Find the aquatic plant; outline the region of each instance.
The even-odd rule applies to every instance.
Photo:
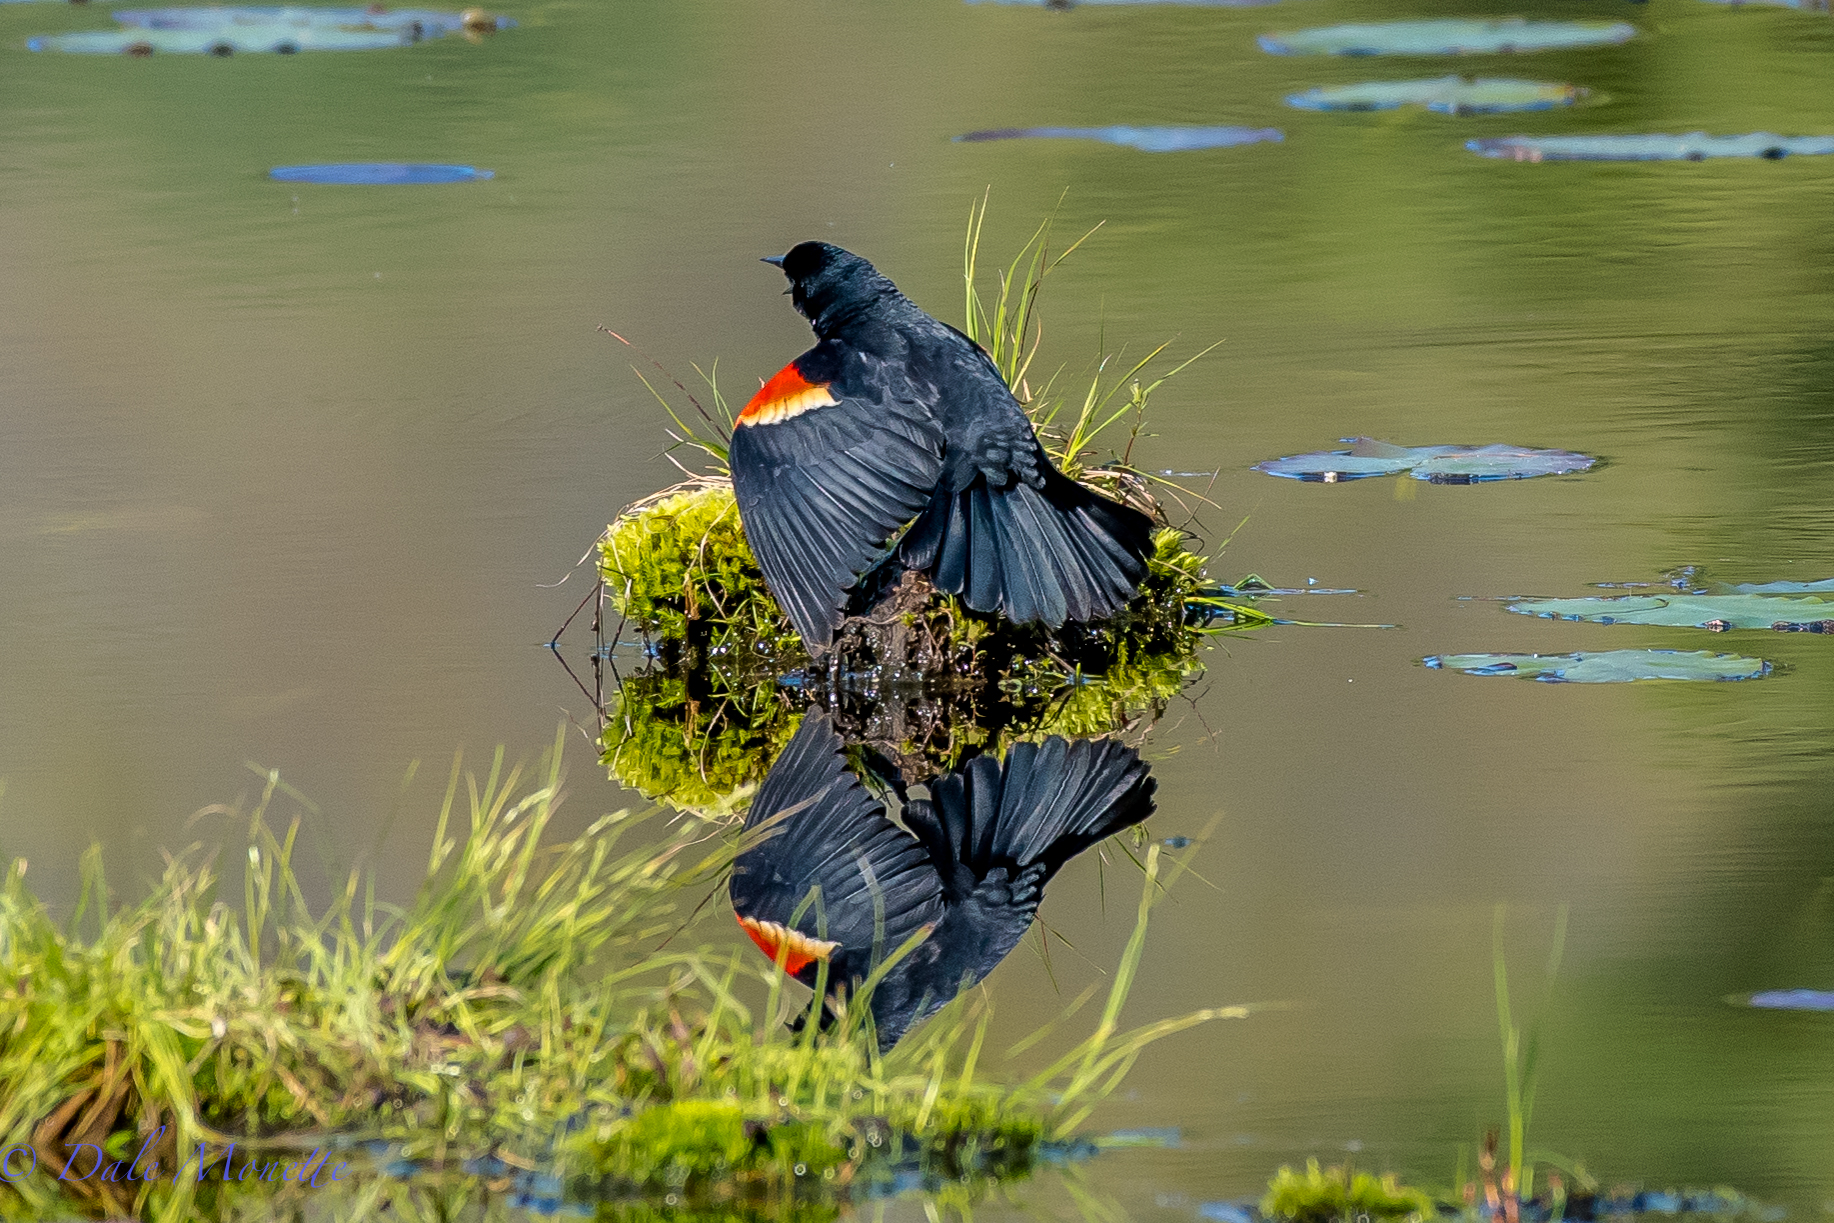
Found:
[[[1335,483],[1408,473],[1415,479],[1438,484],[1469,484],[1585,472],[1598,461],[1590,456],[1556,449],[1536,450],[1502,444],[1405,447],[1366,437],[1345,440],[1351,447],[1272,459],[1253,464],[1252,470],[1305,482]]]
[[[1487,1187],[1493,1195],[1500,1191],[1509,1219],[1515,1220],[1519,1203],[1533,1199],[1536,1162],[1526,1146],[1528,1126],[1532,1120],[1536,1095],[1540,1045],[1540,1013],[1524,1033],[1516,1021],[1512,1007],[1504,947],[1505,905],[1495,907],[1493,925],[1493,972],[1498,1022],[1503,1055],[1508,1126],[1508,1160],[1499,1185]],[[1563,903],[1557,909],[1552,942],[1545,972],[1549,992],[1557,977],[1563,957],[1569,907]],[[1494,1134],[1486,1140],[1484,1168],[1487,1178],[1494,1172]],[[1563,1167],[1566,1162],[1545,1152],[1537,1152],[1543,1160]],[[1583,1179],[1583,1169],[1572,1170]]]
[[[424,163],[363,162],[359,163],[333,163],[274,167],[268,176],[277,181],[332,185],[423,185],[488,180],[494,178],[494,171],[463,165]]]
[[[1022,1171],[1043,1141],[1067,1135],[1155,1038],[1241,1009],[1221,1008],[1124,1031],[1117,1024],[1153,905],[1189,857],[1162,871],[1157,845],[1143,853],[1145,882],[1134,935],[1096,1031],[1028,1080],[991,1082],[979,1068],[987,1021],[985,998],[961,999],[885,1057],[863,1033],[857,998],[833,1026],[787,1024],[804,1007],[779,973],[750,954],[668,950],[695,915],[682,913],[697,891],[715,888],[738,845],[689,816],[656,837],[640,815],[605,815],[571,843],[542,845],[560,790],[559,741],[531,785],[498,754],[482,781],[453,767],[420,891],[400,910],[378,903],[372,882],[354,873],[326,908],[312,910],[291,864],[299,825],[274,833],[266,815],[283,786],[273,773],[249,819],[248,863],[240,912],[218,898],[214,865],[193,855],[176,857],[146,900],[118,905],[92,850],[77,915],[60,924],[25,886],[25,863],[15,862],[0,889],[0,1142],[38,1151],[39,1171],[0,1185],[0,1213],[44,1213],[65,1192],[108,1212],[183,1220],[230,1188],[187,1170],[198,1143],[269,1153],[383,1139],[392,1164],[438,1166],[479,1158],[607,1192],[841,1190],[893,1156],[917,1168]],[[129,1182],[54,1178],[71,1153],[158,1163],[166,1175]],[[642,831],[652,843],[623,848]]]
[[[30,51],[146,56],[158,53],[229,55],[240,53],[294,54],[309,51],[370,50],[409,45],[457,32],[474,41],[517,24],[475,8],[459,12],[406,9],[388,11],[377,5],[366,8],[256,7],[212,6],[122,10],[112,14],[123,28],[34,37],[26,43]]]
[[[1744,1004],[1755,1008],[1805,1011],[1834,1012],[1834,991],[1821,991],[1801,988],[1763,991],[1752,994],[1740,1000]]]
[[[1421,660],[1427,668],[1450,670],[1473,676],[1506,676],[1548,683],[1623,683],[1655,680],[1724,682],[1763,678],[1771,674],[1775,665],[1763,659],[1703,651],[1645,650],[1620,650],[1555,655],[1491,653],[1430,656]]]
[[[1702,628],[1718,632],[1740,629],[1768,629],[1787,632],[1834,633],[1834,598],[1812,596],[1788,597],[1778,594],[1698,594],[1681,592],[1661,595],[1635,595],[1542,599],[1511,599],[1506,605],[1508,611],[1540,618],[1606,624],[1631,624]]]
[[[1412,105],[1440,114],[1469,115],[1541,110],[1574,104],[1590,94],[1586,89],[1563,83],[1494,78],[1467,79],[1453,75],[1421,80],[1364,82],[1346,85],[1317,87],[1286,96],[1287,105],[1300,109],[1336,112],[1386,111]]]
[[[1785,157],[1834,154],[1834,136],[1825,135],[1785,137],[1763,132],[1732,136],[1719,136],[1698,132],[1685,135],[1649,134],[1613,134],[1539,137],[1521,136],[1471,139],[1465,148],[1486,157],[1532,163],[1570,161],[1701,161],[1720,158],[1758,158],[1777,161]]]
[[[1509,53],[1621,44],[1636,36],[1636,27],[1624,22],[1586,21],[1528,21],[1518,17],[1495,20],[1420,20],[1342,25],[1260,36],[1257,41],[1263,51],[1282,55],[1325,54],[1356,56],[1385,55],[1450,55]]]
[[[1283,1165],[1271,1181],[1259,1207],[1263,1217],[1291,1220],[1295,1223],[1342,1223],[1364,1219],[1433,1219],[1439,1210],[1432,1196],[1418,1189],[1402,1185],[1392,1173],[1380,1177],[1338,1166],[1322,1170],[1317,1160],[1311,1159],[1303,1174]]]
[[[1279,129],[1234,126],[1169,125],[1152,126],[1113,125],[1102,127],[1043,126],[1026,128],[983,129],[956,136],[955,142],[974,143],[1014,139],[1079,139],[1131,148],[1148,153],[1192,151],[1234,147],[1263,142],[1279,143],[1285,138]]]
[[[599,568],[614,607],[636,630],[655,641],[694,644],[714,656],[742,651],[765,655],[800,653],[800,642],[771,596],[745,538],[729,478],[709,474],[678,484],[626,509],[607,530],[599,545]]]

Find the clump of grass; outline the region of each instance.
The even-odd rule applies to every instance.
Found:
[[[1489,1130],[1480,1149],[1479,1164],[1485,1206],[1490,1214],[1517,1223],[1526,1206],[1536,1206],[1535,1181],[1539,1165],[1547,1165],[1548,1207],[1557,1221],[1564,1213],[1568,1197],[1568,1179],[1587,1195],[1596,1187],[1584,1166],[1546,1150],[1531,1150],[1527,1145],[1528,1130],[1534,1113],[1540,1052],[1540,1012],[1524,1032],[1513,1010],[1504,945],[1506,909],[1499,903],[1493,913],[1493,975],[1504,1072],[1505,1104],[1508,1120],[1507,1156],[1499,1163],[1497,1130]],[[1559,905],[1546,970],[1547,993],[1542,1000],[1543,1013],[1562,964],[1569,908]],[[1466,1203],[1476,1203],[1477,1185],[1468,1181],[1464,1167],[1465,1153],[1461,1147],[1457,1186]]]
[[[1525,1037],[1516,1021],[1511,1005],[1504,946],[1505,906],[1495,907],[1493,925],[1493,969],[1499,1027],[1505,1071],[1506,1106],[1509,1118],[1509,1157],[1503,1185],[1504,1193],[1529,1199],[1533,1194],[1534,1165],[1526,1149],[1527,1128],[1533,1116],[1539,1066],[1540,1023],[1532,1022]],[[1568,913],[1564,903],[1558,909],[1546,975],[1549,990],[1556,980],[1563,955]]]
[[[1308,1161],[1304,1174],[1286,1165],[1279,1168],[1259,1206],[1263,1217],[1291,1220],[1295,1223],[1343,1223],[1363,1219],[1410,1219],[1416,1222],[1436,1217],[1439,1208],[1430,1194],[1401,1184],[1393,1173],[1380,1176],[1336,1166],[1323,1170],[1316,1159]]]
[[[1097,439],[1113,426],[1131,418],[1126,445],[1108,468],[1131,473],[1145,481],[1158,479],[1130,467],[1132,447],[1142,434],[1150,396],[1172,378],[1218,346],[1219,341],[1163,372],[1147,373],[1171,345],[1164,342],[1128,365],[1123,352],[1100,351],[1088,386],[1078,401],[1058,388],[1065,375],[1060,368],[1033,390],[1031,372],[1043,341],[1043,326],[1036,307],[1048,276],[1098,231],[1100,223],[1057,253],[1050,249],[1055,217],[1046,216],[1005,269],[996,269],[996,291],[984,301],[979,286],[980,243],[990,197],[985,195],[970,210],[964,247],[965,333],[986,351],[1037,429],[1053,462],[1071,478],[1080,478],[1094,466],[1090,461]]]
[[[240,912],[220,898],[211,862],[180,856],[145,901],[122,905],[110,895],[96,852],[85,858],[85,900],[69,923],[57,922],[26,887],[24,863],[14,863],[0,891],[0,1142],[36,1148],[41,1171],[0,1185],[0,1214],[41,1214],[72,1192],[91,1210],[185,1220],[233,1189],[185,1175],[135,1184],[54,1178],[76,1143],[125,1159],[144,1145],[171,1175],[199,1143],[296,1148],[329,1131],[389,1141],[400,1159],[435,1168],[477,1155],[589,1192],[841,1190],[890,1158],[981,1173],[1023,1170],[1041,1143],[1079,1121],[1154,1038],[1233,1010],[1208,1011],[1123,1032],[1117,1024],[1152,905],[1185,863],[1161,876],[1156,846],[1147,855],[1138,925],[1097,1030],[1041,1073],[1019,1084],[990,1081],[979,1067],[986,1030],[985,996],[959,1000],[888,1055],[879,1055],[862,995],[828,1027],[787,1023],[805,1008],[798,988],[752,954],[672,949],[741,844],[690,816],[656,837],[639,815],[606,815],[570,843],[542,845],[560,788],[559,742],[531,784],[498,755],[482,781],[453,768],[421,890],[405,908],[389,909],[357,874],[323,909],[309,907],[291,865],[298,825],[272,832],[266,814],[281,785],[273,774],[249,821],[248,868]],[[622,846],[641,829],[651,843]]]

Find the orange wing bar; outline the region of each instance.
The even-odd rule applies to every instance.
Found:
[[[828,384],[812,384],[803,376],[792,361],[765,383],[746,405],[737,418],[739,425],[756,425],[775,424],[814,409],[835,405],[840,402],[828,390]]]
[[[745,916],[737,916],[738,923],[752,940],[773,963],[777,961],[787,941],[787,952],[784,956],[785,971],[793,977],[815,960],[827,960],[840,945],[838,942],[818,940],[776,922],[763,921]]]

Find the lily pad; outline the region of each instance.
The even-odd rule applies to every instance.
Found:
[[[1820,991],[1805,989],[1789,989],[1759,992],[1750,996],[1747,1004],[1756,1008],[1817,1011],[1834,1011],[1834,991]]]
[[[1213,593],[1226,597],[1252,599],[1256,597],[1318,594],[1327,595],[1352,595],[1361,593],[1355,588],[1331,588],[1318,585],[1315,579],[1307,579],[1308,585],[1304,587],[1283,588],[1274,586],[1258,575],[1250,573],[1236,583],[1223,585],[1213,588]]]
[[[1318,87],[1286,97],[1286,104],[1301,109],[1337,112],[1361,112],[1389,110],[1412,105],[1437,113],[1464,115],[1545,110],[1574,104],[1589,92],[1569,84],[1498,78],[1465,79],[1453,74],[1444,77],[1418,80],[1371,82],[1340,86]]]
[[[1583,472],[1597,463],[1594,457],[1561,450],[1536,450],[1497,444],[1482,446],[1443,445],[1408,448],[1364,437],[1344,440],[1351,443],[1351,449],[1315,452],[1263,461],[1254,465],[1252,470],[1308,482],[1332,483],[1411,472],[1413,478],[1434,483],[1465,484]]]
[[[1544,618],[1611,624],[1632,624],[1706,628],[1715,632],[1737,629],[1769,629],[1800,632],[1834,633],[1834,601],[1808,597],[1797,598],[1752,594],[1705,595],[1679,594],[1551,599],[1524,599],[1508,603],[1508,611]]]
[[[1182,1130],[1178,1127],[1148,1127],[1117,1130],[1105,1136],[1094,1139],[1095,1145],[1101,1149],[1120,1148],[1145,1148],[1176,1149],[1182,1145]]]
[[[1698,161],[1721,158],[1759,158],[1777,160],[1790,155],[1834,155],[1834,136],[1783,137],[1764,132],[1734,136],[1713,136],[1698,132],[1686,135],[1608,135],[1541,137],[1518,136],[1469,140],[1466,148],[1487,157],[1525,162],[1560,161]]]
[[[1258,7],[1280,2],[1280,0],[967,0],[969,4],[990,3],[1064,9],[1083,6],[1134,5],[1171,5],[1201,7]]]
[[[1736,8],[1743,7],[1748,3],[1771,7],[1781,7],[1800,10],[1819,11],[1829,11],[1829,0],[1710,0],[1712,2]]]
[[[1781,581],[1759,584],[1747,583],[1734,585],[1731,589],[1735,592],[1749,594],[1789,594],[1834,593],[1834,577],[1824,580],[1808,582]]]
[[[434,37],[470,29],[507,28],[515,24],[511,19],[492,16],[477,9],[458,12],[416,9],[385,10],[380,7],[319,8],[294,6],[212,7],[175,7],[115,11],[112,15],[121,24],[150,29],[213,29],[228,24],[262,25],[273,24],[398,31],[416,38]]]
[[[1766,660],[1704,651],[1686,652],[1667,650],[1619,650],[1555,655],[1487,653],[1434,656],[1421,660],[1428,668],[1452,670],[1475,676],[1508,676],[1550,683],[1618,683],[1652,680],[1731,681],[1762,678],[1772,673],[1773,665]]]
[[[288,182],[344,185],[381,185],[430,184],[493,179],[495,171],[462,165],[411,163],[334,163],[329,164],[276,167],[269,172],[272,179]]]
[[[1260,36],[1258,45],[1272,54],[1326,54],[1356,56],[1393,55],[1426,56],[1523,52],[1620,44],[1636,36],[1636,27],[1624,22],[1576,21],[1529,21],[1515,18],[1499,20],[1431,20],[1342,25]]]
[[[470,9],[466,13],[411,9],[388,11],[357,8],[242,7],[181,7],[117,11],[112,16],[126,28],[31,38],[28,49],[71,53],[148,55],[156,52],[184,54],[289,53],[330,50],[369,50],[400,46],[457,32],[477,33],[505,28],[515,23]]]
[[[305,51],[337,51],[374,50],[407,45],[401,34],[390,31],[355,31],[324,27],[281,25],[236,25],[215,29],[181,30],[132,28],[100,31],[88,31],[28,39],[28,50],[86,54],[211,54],[221,56],[252,53],[290,54]]]
[[[1279,129],[1230,126],[1119,126],[1104,127],[1045,127],[992,129],[972,132],[955,137],[956,142],[979,142],[1014,139],[1085,139],[1157,153],[1223,148],[1262,142],[1280,142],[1285,138]]]
[[[1212,1223],[1258,1223],[1259,1217],[1255,1203],[1249,1200],[1241,1201],[1213,1201],[1201,1203],[1197,1212],[1199,1217]]]

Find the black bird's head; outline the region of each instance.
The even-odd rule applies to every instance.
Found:
[[[901,297],[895,285],[863,258],[826,242],[801,242],[783,256],[766,257],[763,261],[778,266],[789,280],[793,305],[811,324],[817,334],[825,337],[846,323],[870,312],[879,303]]]

